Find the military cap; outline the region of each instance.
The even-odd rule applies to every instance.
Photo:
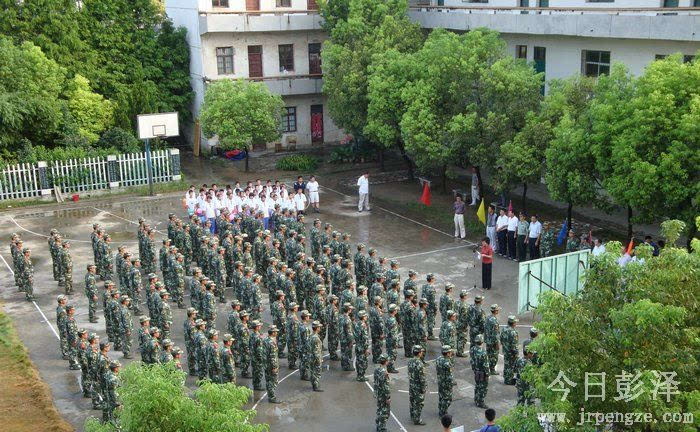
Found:
[[[323,245],[323,249],[324,251],[326,250],[330,250],[330,245]]]
[[[87,267],[88,271],[90,268],[97,267],[93,264],[88,264]]]
[[[455,286],[451,283],[446,283],[445,286],[445,290],[447,291],[452,290]]]
[[[393,303],[388,306],[388,310],[389,312],[393,312],[397,310],[398,308],[396,304]]]
[[[109,234],[105,234],[104,237],[105,240],[111,239],[111,236]]]
[[[120,303],[124,303],[132,300],[130,298],[128,295],[125,295],[120,298]]]
[[[204,325],[207,323],[204,320],[200,319],[196,319],[195,322],[195,326],[200,327],[198,326]]]
[[[156,289],[164,288],[162,287],[164,286],[163,283],[160,281],[156,281],[154,285]]]
[[[88,335],[88,341],[92,341],[96,339],[99,339],[99,335],[93,332]]]
[[[262,325],[262,323],[258,320],[253,320],[251,323],[252,327],[261,327]]]
[[[152,327],[150,331],[151,335],[155,334],[156,333],[160,333],[160,329],[157,327]]]
[[[208,337],[211,338],[219,334],[218,330],[211,328],[208,332]]]
[[[167,296],[169,296],[169,292],[166,290],[161,290],[159,294],[161,298]]]
[[[250,314],[246,311],[244,310],[240,312],[239,315],[241,318],[246,317],[248,317]]]
[[[339,254],[334,254],[333,257],[334,260],[338,260],[342,258],[341,257]]]
[[[508,324],[518,323],[516,322],[520,321],[514,315],[510,315],[509,317],[508,315]]]
[[[103,349],[111,346],[111,342],[108,340],[104,340],[99,343],[100,350],[104,350]]]
[[[168,216],[168,218],[172,218],[176,215],[173,213],[169,213]]]
[[[357,288],[358,293],[359,292],[363,292],[367,290],[367,287],[363,285],[359,285]]]
[[[57,302],[59,303],[65,300],[66,300],[66,296],[62,294],[57,296]]]
[[[450,345],[443,345],[441,348],[441,352],[442,354],[446,354],[452,351],[452,349]]]
[[[310,317],[311,314],[310,314],[308,310],[304,309],[306,310],[302,310],[300,314],[302,318],[305,317]]]
[[[354,307],[348,302],[347,302],[343,304],[343,309],[344,311],[348,311],[354,309]]]
[[[231,334],[227,333],[226,332],[223,336],[223,340],[224,342],[231,341],[235,340],[235,339]]]
[[[139,321],[142,324],[146,322],[150,322],[150,317],[146,316],[140,316]]]
[[[270,334],[270,335],[275,332],[279,332],[279,330],[277,326],[275,325],[271,325],[268,329],[268,334]]]
[[[296,302],[292,302],[290,303],[288,308],[291,309],[295,308],[299,306]]]
[[[409,277],[412,276],[416,275],[416,272],[413,270],[409,270],[408,273]]]
[[[312,322],[312,328],[320,328],[322,326],[321,322],[316,320]]]
[[[447,311],[447,316],[450,317],[455,316],[457,315],[456,311],[454,311],[450,309],[450,310]]]
[[[110,362],[109,367],[112,370],[114,370],[121,367],[121,363],[119,361],[115,360],[114,360]]]
[[[380,354],[377,359],[378,363],[382,364],[387,362],[388,360],[388,356],[385,354]]]
[[[154,273],[149,273],[147,276],[149,280],[156,279],[157,277],[158,276]]]
[[[276,290],[275,292],[275,296],[278,297],[283,296],[286,294],[281,290]]]
[[[31,249],[29,248],[24,248],[23,251],[24,254],[31,252]]]
[[[529,332],[532,337],[537,336],[539,334],[539,330],[535,327],[532,327]]]
[[[99,227],[99,224],[97,223],[93,223],[92,227],[94,228],[92,229],[97,229],[95,228]]]
[[[65,309],[67,310],[65,311],[74,310],[75,310],[75,307],[73,305],[69,304],[70,305],[67,305]]]
[[[420,352],[424,351],[423,347],[420,345],[414,345],[412,348],[412,353],[415,355],[419,354]]]
[[[484,297],[481,295],[477,295],[474,300],[475,300],[476,303],[479,303],[483,301]]]
[[[123,256],[124,256],[124,258],[130,257],[132,254],[130,252],[126,251]]]
[[[58,230],[54,228],[55,229],[51,229],[50,232],[50,234],[57,234],[58,232]]]
[[[415,294],[414,290],[410,289],[407,289],[405,293],[405,297],[415,296]]]
[[[365,317],[366,315],[367,317],[367,312],[364,310],[360,310],[358,313],[358,317],[361,318]]]
[[[476,335],[474,340],[476,344],[480,345],[481,344],[483,343],[483,335],[479,334],[477,335]]]
[[[493,311],[497,311],[501,309],[499,305],[497,304],[493,304],[490,306],[490,310]]]
[[[422,305],[426,305],[428,304],[428,300],[426,298],[423,298],[419,299],[419,304]]]
[[[174,348],[173,346],[172,352],[173,356],[175,356],[183,354],[183,350],[180,348],[176,346]]]
[[[235,299],[231,301],[231,306],[233,307],[242,305],[241,304],[241,302],[239,300]]]
[[[170,339],[164,339],[162,343],[163,347],[170,346],[174,345]]]
[[[106,281],[105,282],[105,286],[115,286],[115,283],[113,281],[109,280],[108,280]]]
[[[79,334],[77,335],[82,335],[87,333],[87,330],[83,328],[79,328],[77,333]]]
[[[464,298],[468,296],[468,291],[466,290],[461,290],[460,294],[460,298]]]
[[[429,273],[426,275],[426,279],[429,280],[434,279],[434,277],[435,277],[433,273]]]
[[[362,249],[366,247],[364,243],[359,243],[357,246],[357,248],[358,250]]]
[[[139,217],[138,220],[139,223],[145,222],[145,219],[143,217]]]
[[[63,243],[63,245],[64,247],[68,245],[70,245],[70,241],[69,240],[65,240]]]
[[[190,315],[194,315],[198,313],[198,310],[192,307],[189,307],[186,312],[188,316]]]

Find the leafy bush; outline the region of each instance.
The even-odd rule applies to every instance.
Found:
[[[314,170],[318,167],[319,161],[317,158],[305,155],[290,155],[282,158],[277,162],[276,167],[278,170],[287,171],[296,171],[309,172]]]
[[[329,162],[334,164],[349,163],[372,162],[377,161],[377,151],[375,146],[368,141],[361,138],[353,138],[348,144],[336,147],[332,150]]]
[[[118,127],[114,127],[106,131],[100,138],[97,144],[98,148],[111,148],[115,149],[120,153],[134,153],[142,150],[142,144],[133,134],[128,131]]]
[[[134,362],[121,370],[119,374],[121,385],[118,390],[122,406],[116,413],[121,430],[126,432],[149,431],[248,432],[262,432],[270,430],[267,424],[252,424],[257,412],[242,409],[252,394],[250,389],[229,384],[216,384],[205,380],[194,392],[193,398],[188,397],[186,388],[184,384],[186,376],[184,372],[176,370],[172,364],[145,366]],[[111,424],[102,425],[93,418],[86,421],[85,432],[104,432],[118,430]]]

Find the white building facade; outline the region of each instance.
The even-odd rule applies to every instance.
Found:
[[[579,73],[592,76],[607,73],[613,61],[625,63],[633,74],[640,74],[649,63],[666,55],[681,52],[689,62],[700,48],[700,0],[410,0],[409,16],[426,29],[442,27],[459,32],[485,26],[500,32],[514,56],[527,59],[548,80],[567,77]],[[325,37],[315,0],[166,0],[166,12],[176,25],[187,27],[191,54],[191,80],[195,95],[193,114],[197,117],[207,83],[219,79],[241,78],[262,81],[274,92],[282,96],[286,106],[282,124],[283,135],[280,142],[267,145],[285,148],[310,146],[340,141],[346,134],[331,121],[322,89],[322,70],[320,51]],[[204,147],[216,143],[202,140]]]

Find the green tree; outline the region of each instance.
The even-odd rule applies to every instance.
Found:
[[[90,90],[90,83],[86,78],[80,75],[76,75],[67,85],[66,96],[68,100],[68,109],[77,126],[78,134],[85,139],[91,144],[97,141],[100,133],[107,129],[113,123],[113,104],[101,95],[94,93]]]
[[[664,413],[692,413],[696,419],[700,412],[700,394],[698,390],[700,338],[700,255],[669,245],[661,251],[660,256],[652,258],[650,247],[638,247],[638,255],[646,257],[644,262],[634,261],[621,268],[617,263],[621,247],[619,241],[607,244],[607,253],[595,258],[585,277],[583,290],[576,296],[565,296],[551,290],[542,296],[537,311],[541,319],[537,324],[541,335],[529,346],[536,351],[541,365],[527,367],[524,377],[532,386],[539,404],[525,408],[519,407],[500,420],[506,431],[541,431],[536,413],[549,412],[565,413],[567,422],[555,424],[556,431],[592,431],[607,427],[609,423],[577,425],[581,411],[609,413],[651,413],[652,422],[631,425],[615,422],[610,430],[659,431],[695,431],[697,423],[683,424],[663,422]],[[655,384],[664,382],[660,373],[671,373],[678,393],[667,397],[662,391],[654,395]],[[562,372],[576,387],[562,383],[570,392],[565,400],[561,400],[563,394],[548,388]],[[595,395],[602,394],[599,386],[585,387],[586,373],[599,375],[589,377],[589,382],[605,382],[606,398],[586,397],[586,390]],[[620,398],[623,387],[618,387],[618,382],[631,382],[628,398]],[[641,392],[637,396],[637,383]]]
[[[187,394],[188,390],[184,385],[186,374],[174,368],[173,364],[147,366],[135,363],[129,365],[120,371],[119,378],[121,383],[118,391],[122,406],[117,412],[120,429],[110,423],[103,425],[93,418],[85,422],[85,432],[110,432],[119,430],[126,432],[155,431],[204,432],[263,432],[270,429],[266,424],[252,424],[257,412],[243,409],[252,394],[250,389],[232,384],[215,384],[205,380],[195,391],[191,399]]]
[[[0,150],[3,158],[9,157],[27,143],[34,144],[43,144],[59,138],[64,115],[63,110],[65,103],[61,98],[64,88],[66,71],[54,61],[47,58],[39,48],[30,42],[25,42],[18,46],[8,39],[0,36]]]
[[[639,78],[633,79],[622,65],[615,65],[609,77],[601,77],[596,88],[596,96],[591,105],[592,139],[597,168],[601,171],[602,185],[617,203],[628,208],[628,235],[632,237],[632,221],[650,223],[665,218],[680,218],[691,228],[690,239],[695,233],[693,220],[700,209],[700,85],[700,62],[683,63],[681,54],[651,63]]]
[[[349,15],[350,5],[350,0],[317,0],[321,16],[323,18],[322,27],[326,32],[330,33],[336,26],[340,22],[347,21]]]
[[[395,49],[402,53],[411,53],[419,48],[423,39],[419,26],[407,18],[407,0],[388,0],[380,2],[373,0],[349,0],[346,20],[344,7],[333,8],[334,2],[322,3],[322,11],[323,15],[335,17],[329,39],[325,41],[322,52],[324,76],[323,92],[327,95],[329,111],[335,123],[356,137],[361,138],[367,122],[369,65],[376,59],[381,58],[388,49]],[[379,161],[383,161],[381,151]]]
[[[545,151],[545,179],[548,191],[553,199],[567,203],[567,226],[571,228],[573,206],[593,203],[602,205],[602,200],[599,193],[601,188],[596,177],[595,159],[590,146],[590,104],[595,92],[595,81],[587,77],[575,76],[565,80],[555,80],[550,83],[550,93],[543,103],[542,116],[553,124],[553,138]]]
[[[253,145],[266,143],[280,138],[280,118],[283,102],[280,96],[271,93],[265,84],[251,82],[243,80],[221,80],[210,84],[207,88],[201,110],[200,117],[203,132],[207,138],[218,137],[220,147],[225,150],[238,149],[248,152]],[[246,156],[246,170],[248,170],[248,156]]]

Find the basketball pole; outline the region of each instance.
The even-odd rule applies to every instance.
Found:
[[[145,140],[146,166],[147,164],[147,174],[149,189],[149,195],[152,196],[154,195],[153,184],[152,169],[151,156],[150,141],[147,137]]]

